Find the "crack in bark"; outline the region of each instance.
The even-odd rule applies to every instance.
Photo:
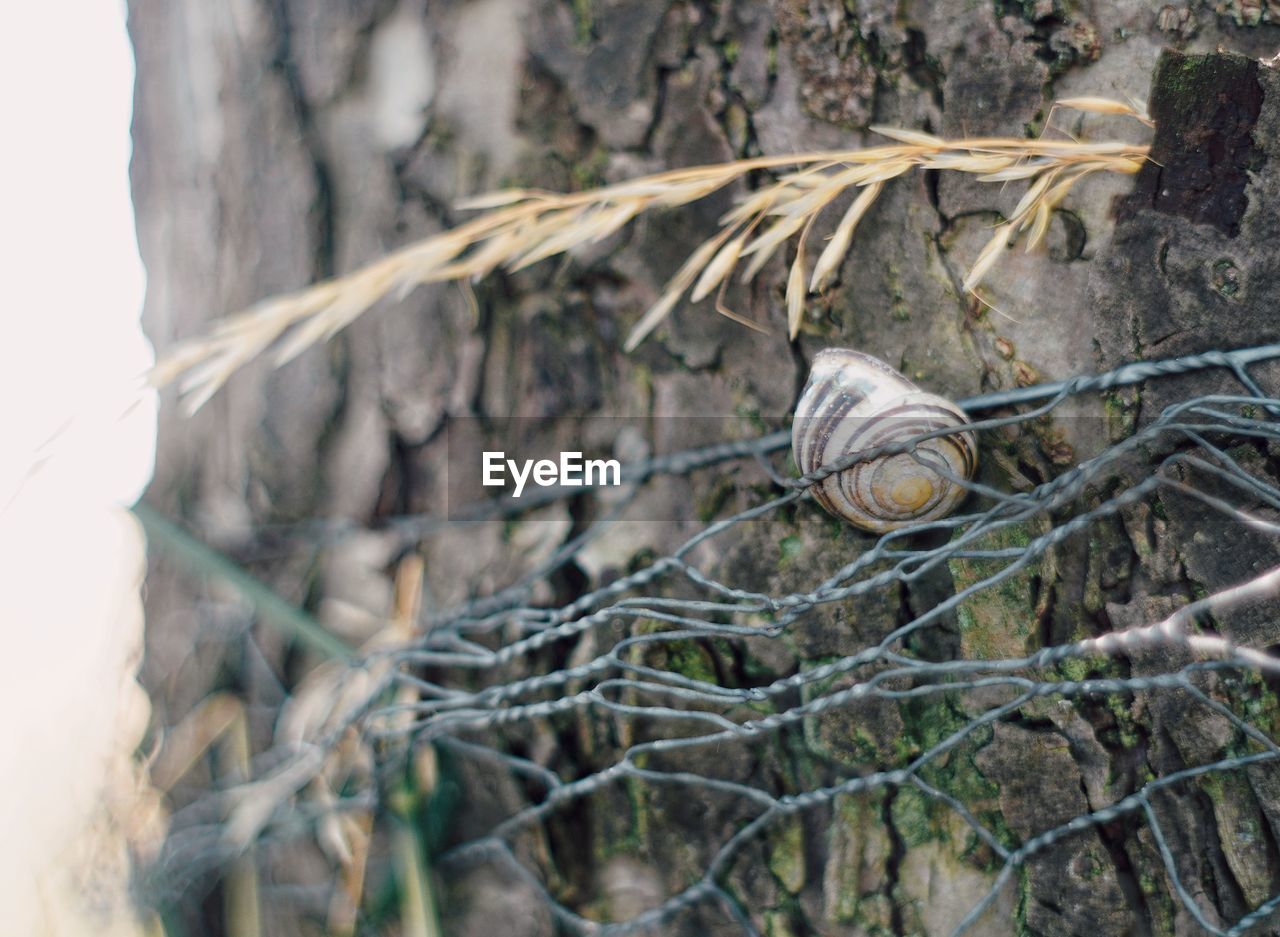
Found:
[[[903,911],[900,903],[899,888],[902,864],[908,850],[906,842],[896,827],[892,809],[898,794],[897,787],[889,787],[883,800],[882,817],[890,843],[890,850],[885,862],[885,893],[888,898],[891,932],[895,934],[906,934]]]
[[[267,7],[273,23],[277,40],[271,66],[281,77],[295,111],[304,148],[310,159],[314,185],[315,198],[309,219],[312,225],[314,244],[312,280],[326,279],[336,274],[336,210],[333,177],[310,102],[307,98],[292,50],[292,26],[286,0],[271,0]]]

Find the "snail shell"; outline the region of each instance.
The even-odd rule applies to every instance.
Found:
[[[847,349],[827,349],[816,354],[808,381],[796,409],[792,432],[793,454],[799,470],[806,475],[855,452],[908,441],[924,433],[969,424],[965,413],[952,402],[922,390],[887,364],[869,355]],[[940,465],[959,478],[972,479],[977,465],[977,439],[971,430],[920,441],[911,451],[878,455],[825,478],[810,489],[823,508],[861,528],[881,533],[911,524],[936,520],[951,512],[966,495],[966,489],[929,466]]]

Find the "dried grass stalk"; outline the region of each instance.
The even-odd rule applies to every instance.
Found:
[[[1093,172],[1135,173],[1147,157],[1148,147],[1124,142],[1081,143],[1071,140],[988,138],[949,141],[918,131],[872,128],[894,143],[872,148],[755,158],[662,173],[583,192],[562,194],[525,189],[496,192],[462,203],[484,213],[445,233],[405,247],[357,271],[286,296],[270,299],[217,325],[210,334],[173,349],[149,376],[157,387],[177,380],[190,410],[198,409],[240,366],[273,347],[281,364],[315,343],[330,338],[385,295],[404,294],[420,284],[482,277],[499,268],[513,271],[610,236],[643,211],[681,206],[705,197],[757,171],[788,170],[775,181],[747,195],[721,219],[722,231],[695,250],[630,332],[625,347],[631,351],[666,318],[691,288],[694,302],[725,286],[741,259],[750,258],[742,277],[749,281],[782,246],[812,224],[819,214],[849,188],[860,188],[805,282],[804,236],[791,266],[786,292],[789,335],[794,338],[801,325],[805,296],[833,282],[858,226],[887,182],[918,168],[964,172],[989,182],[1029,181],[1027,193],[980,254],[964,283],[973,291],[1017,235],[1026,232],[1028,248],[1043,240],[1053,209],[1079,179]],[[1063,107],[1148,120],[1137,108],[1105,99],[1081,98],[1058,102]]]
[[[1154,123],[1147,114],[1144,105],[1140,107],[1136,105],[1126,104],[1105,98],[1097,97],[1078,97],[1056,101],[1054,106],[1072,110],[1133,118],[1153,128]]]

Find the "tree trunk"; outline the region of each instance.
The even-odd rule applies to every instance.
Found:
[[[633,355],[621,352],[624,335],[744,187],[638,221],[596,249],[474,284],[427,286],[366,316],[282,368],[252,364],[192,418],[167,401],[149,502],[355,645],[371,638],[392,610],[392,575],[406,551],[424,556],[426,617],[515,584],[606,510],[587,495],[505,523],[443,528],[408,540],[389,518],[448,513],[448,428],[473,418],[535,420],[539,438],[566,441],[629,425],[660,453],[784,427],[814,352],[831,345],[865,349],[950,398],[1167,356],[1275,341],[1280,81],[1250,58],[1163,59],[1153,97],[1157,162],[1141,175],[1091,178],[1054,216],[1046,251],[1009,253],[988,279],[989,310],[959,288],[965,272],[1022,191],[929,172],[891,182],[860,227],[838,287],[810,301],[799,341],[786,344],[785,263],[776,257],[751,287],[731,287],[724,302],[769,329],[761,335],[701,307],[683,307]],[[1248,4],[1164,6],[1133,3],[568,0],[129,1],[138,72],[133,183],[149,290],[144,322],[159,350],[206,331],[220,315],[361,265],[470,217],[452,207],[463,196],[505,186],[573,191],[665,169],[738,158],[869,145],[873,123],[926,130],[946,137],[1041,134],[1054,98],[1147,96],[1161,48],[1272,53],[1280,32]],[[831,798],[776,822],[741,851],[718,881],[765,935],[947,934],[995,882],[1001,863],[957,814],[905,784]],[[1131,695],[1035,701],[972,735],[930,775],[1013,847],[1186,766],[1212,762],[1243,742],[1222,715],[1184,694],[1150,689]],[[1013,656],[1162,618],[1191,598],[1240,581],[1242,554],[1258,569],[1277,564],[1273,539],[1209,540],[1206,510],[1167,498],[1159,511],[1105,522],[915,635],[910,650],[926,660]],[[563,905],[594,920],[625,921],[700,880],[718,849],[758,812],[740,797],[631,781],[600,788],[518,839],[514,852]],[[216,689],[244,700],[254,752],[270,751],[281,701],[317,662],[218,585],[201,586],[160,552],[149,575],[147,677],[162,724],[173,725]],[[1196,934],[1202,929],[1179,900],[1149,826],[1131,812],[1032,855],[970,934]],[[782,797],[902,765],[992,704],[959,694],[851,703],[775,736],[646,764],[754,783]],[[1227,926],[1280,890],[1280,772],[1266,764],[1175,785],[1154,802],[1184,887],[1210,920]],[[982,561],[957,559],[920,578],[800,616],[782,640],[702,641],[643,653],[644,664],[730,686],[761,686],[859,651],[988,573]],[[534,585],[529,602],[555,608],[678,546],[708,522],[772,497],[765,475],[722,467],[651,483],[643,509],[682,523],[625,525]],[[696,555],[705,575],[774,597],[810,589],[874,542],[804,503],[725,532]],[[445,934],[551,934],[558,926],[535,890],[500,862],[438,865],[434,876]],[[572,780],[605,768],[653,728],[594,710],[498,734],[503,745]],[[1045,481],[1103,446],[1101,402],[1081,399],[983,462],[982,482],[1003,491]],[[319,850],[297,845],[258,853],[266,933],[316,933],[336,870]],[[457,797],[433,854],[483,832],[540,792],[461,755],[444,761]],[[1108,399],[1114,439],[1172,402],[1229,385],[1220,374],[1175,379]],[[187,890],[162,894],[189,933],[222,932],[207,900],[222,871],[175,867],[168,870]],[[531,674],[589,661],[625,632],[614,623],[527,661]],[[667,933],[740,933],[742,928],[715,898],[692,903],[660,926]],[[1209,688],[1215,698],[1262,708],[1254,722],[1268,734],[1277,715],[1268,685],[1224,677]],[[1085,139],[1139,139],[1144,128],[1116,118],[1057,114],[1054,123]],[[1273,608],[1220,621],[1233,640],[1263,648],[1280,642]],[[365,911],[374,927],[388,921],[375,892],[389,881],[387,849],[374,847]],[[1166,672],[1170,662],[1153,651],[1105,673]],[[209,782],[195,777],[173,793],[181,805]],[[1204,156],[1206,131],[1226,149]]]

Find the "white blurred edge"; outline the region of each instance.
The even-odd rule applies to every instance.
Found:
[[[5,933],[43,935],[131,935],[143,932],[128,895],[129,849],[151,836],[159,805],[134,757],[149,720],[149,703],[135,679],[142,648],[141,586],[146,556],[141,528],[127,510],[149,482],[154,454],[155,400],[138,382],[152,358],[138,325],[143,285],[127,185],[133,70],[121,2],[74,0],[64,4],[14,4],[0,33],[0,96],[13,144],[0,149],[0,256],[4,256],[4,342],[0,346],[0,612],[7,650],[0,664],[0,761],[7,795],[0,802],[0,826],[7,842],[0,852],[0,909]]]

